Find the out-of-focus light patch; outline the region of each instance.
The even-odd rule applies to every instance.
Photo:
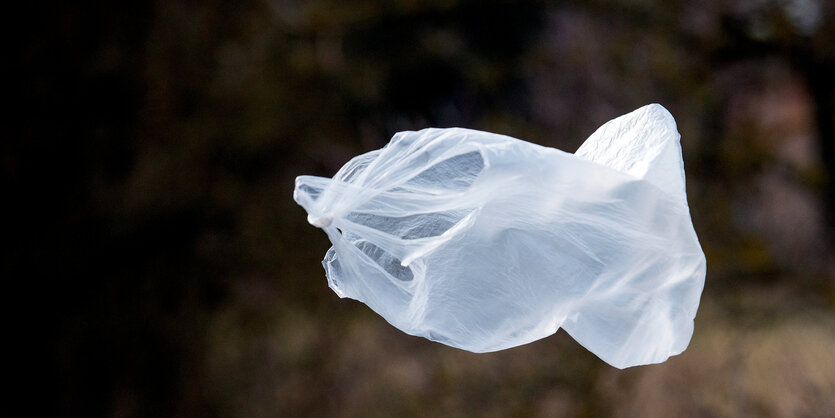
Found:
[[[743,230],[755,235],[770,251],[774,260],[783,265],[797,265],[804,262],[806,271],[812,271],[820,267],[819,261],[824,259],[823,237],[824,213],[816,196],[811,190],[801,187],[778,168],[772,167],[757,177],[752,184],[752,195],[740,201],[740,212],[736,222]]]
[[[816,154],[816,133],[814,129],[814,104],[809,92],[800,78],[792,74],[781,75],[779,71],[775,76],[775,81],[768,83],[751,103],[751,111],[757,118],[763,132],[770,133],[763,140],[767,141],[774,150],[776,159],[787,164],[796,170],[807,170],[815,167],[820,163]]]
[[[787,0],[782,3],[783,9],[787,16],[798,31],[805,35],[810,35],[815,32],[820,23],[820,6],[817,0]]]
[[[289,28],[294,30],[298,30],[306,24],[309,18],[309,13],[310,9],[309,5],[305,5],[304,2],[296,0],[274,0],[267,3],[271,10],[276,23],[283,27]]]

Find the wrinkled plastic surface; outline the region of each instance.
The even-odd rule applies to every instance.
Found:
[[[689,343],[705,277],[705,259],[690,220],[679,137],[673,117],[661,106],[654,103],[602,125],[574,154],[496,134],[459,128],[398,132],[386,147],[353,158],[332,178],[298,176],[293,198],[309,213],[308,221],[326,232],[333,244],[323,261],[330,286],[339,296],[360,300],[402,331],[474,352],[489,352],[525,344],[550,335],[562,327],[579,343],[617,368],[661,362],[683,351]]]

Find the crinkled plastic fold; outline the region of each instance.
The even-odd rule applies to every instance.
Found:
[[[685,191],[684,168],[675,120],[663,107],[654,103],[604,124],[573,154],[497,134],[458,128],[398,132],[384,148],[355,157],[330,178],[298,176],[293,198],[309,213],[308,221],[326,232],[333,245],[323,261],[330,287],[340,296],[360,300],[402,331],[473,352],[490,352],[525,344],[551,335],[561,327],[601,359],[618,368],[661,362],[683,351],[689,343],[705,277],[705,259],[691,222]]]

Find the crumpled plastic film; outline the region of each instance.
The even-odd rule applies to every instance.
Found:
[[[493,133],[457,128],[399,132],[385,147],[353,158],[331,178],[298,176],[293,197],[308,213],[308,222],[326,232],[332,244],[323,261],[330,287],[340,296],[359,300],[404,332],[474,352],[490,352],[529,343],[555,333],[560,327],[607,363],[619,368],[660,362],[683,351],[689,343],[704,282],[706,263],[689,215],[679,135],[673,117],[661,106],[653,103],[604,124],[573,154]]]

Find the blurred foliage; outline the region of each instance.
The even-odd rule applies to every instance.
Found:
[[[493,415],[589,416],[593,415],[824,416],[835,410],[835,360],[829,352],[835,340],[835,78],[835,4],[822,0],[704,1],[412,1],[259,0],[234,2],[216,1],[102,4],[79,2],[27,7],[13,50],[11,129],[0,145],[3,190],[7,193],[2,272],[31,302],[20,310],[26,322],[14,328],[38,356],[20,384],[47,401],[27,406],[31,412],[70,416]],[[682,135],[691,209],[708,261],[707,284],[691,348],[663,365],[615,371],[562,333],[511,351],[476,355],[401,334],[360,304],[338,298],[327,288],[319,262],[328,246],[326,236],[308,225],[291,198],[293,177],[300,174],[331,175],[353,155],[383,146],[397,130],[460,126],[492,131],[571,151],[603,122],[651,102],[661,102],[676,118]]]

